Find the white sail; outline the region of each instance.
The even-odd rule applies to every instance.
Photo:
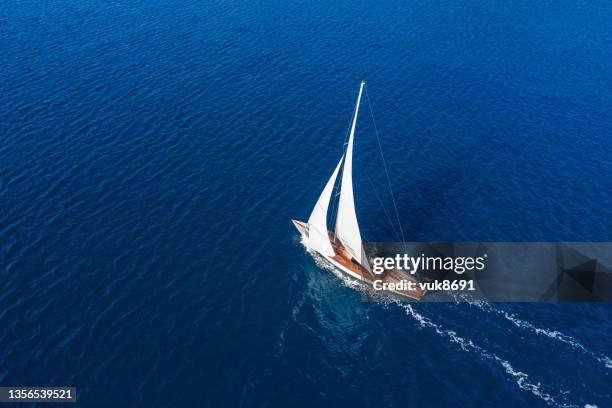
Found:
[[[353,145],[355,130],[363,88],[365,83],[362,82],[360,88],[351,128],[348,144],[346,151],[341,184],[341,189],[335,231],[337,236],[343,245],[357,262],[369,270],[369,264],[363,250],[361,237],[356,215],[353,191],[352,172]]]
[[[329,204],[334,185],[343,159],[343,156],[338,163],[334,171],[323,190],[308,220],[308,229],[304,242],[306,246],[322,254],[330,257],[335,255],[334,251],[329,238],[327,224],[327,216]]]

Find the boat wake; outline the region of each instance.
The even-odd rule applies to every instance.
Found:
[[[402,304],[398,302],[397,304],[404,309],[407,315],[413,318],[419,323],[421,327],[433,329],[438,334],[446,338],[460,347],[464,352],[472,352],[478,355],[482,359],[491,361],[501,366],[507,375],[515,381],[519,388],[530,392],[550,405],[560,407],[579,407],[577,405],[559,401],[569,392],[563,390],[554,396],[544,390],[545,387],[540,383],[535,383],[530,380],[528,374],[517,370],[513,367],[509,361],[503,359],[495,354],[490,352],[475,344],[472,340],[459,336],[455,331],[444,328],[430,319],[415,311],[412,305]]]
[[[531,380],[528,374],[515,368],[510,362],[474,343],[471,339],[459,336],[455,331],[446,328],[415,310],[414,306],[385,295],[373,292],[356,280],[343,274],[323,258],[314,252],[307,249],[319,267],[331,271],[348,287],[368,295],[370,300],[372,297],[384,305],[396,305],[400,307],[423,328],[431,329],[442,337],[459,346],[462,351],[475,354],[482,360],[489,361],[500,367],[509,378],[514,381],[519,388],[525,391],[530,392],[548,405],[563,408],[578,408],[580,405],[566,401],[570,391],[560,390],[552,392],[551,387]],[[605,364],[607,368],[612,368],[612,361],[606,356],[600,357],[587,349],[574,338],[557,331],[540,328],[527,321],[521,319],[513,314],[493,307],[488,303],[480,301],[468,301],[467,303],[480,309],[503,317],[521,329],[528,330],[540,335],[548,337],[569,345],[576,350],[590,355]],[[588,404],[584,407],[596,408],[596,406]]]
[[[558,331],[538,327],[530,322],[521,319],[514,314],[500,309],[494,308],[491,304],[481,301],[468,301],[467,303],[480,309],[481,310],[501,316],[512,323],[517,327],[529,331],[538,335],[547,337],[558,341],[568,345],[575,350],[579,351],[594,358],[597,361],[603,364],[607,369],[612,369],[612,359],[605,355],[600,355],[588,349],[574,338]]]

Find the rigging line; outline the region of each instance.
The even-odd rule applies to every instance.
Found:
[[[384,212],[388,220],[395,235],[399,240],[400,238],[398,232],[395,227],[391,218],[378,193],[370,176],[368,174],[368,180],[369,180],[373,190],[374,190],[376,197]]]
[[[370,113],[374,127],[381,156],[386,177],[387,183],[391,196],[401,236],[402,242],[406,242],[405,241],[402,225],[399,216],[399,214],[395,200],[394,194],[391,185],[386,163],[384,156],[380,139],[376,124],[372,107],[369,97],[369,94],[366,85],[366,97],[368,104]]]

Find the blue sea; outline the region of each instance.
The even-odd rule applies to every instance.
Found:
[[[344,406],[433,407],[450,406],[612,407],[612,307],[608,304],[399,304],[384,301],[364,302],[358,289],[321,267],[305,252],[290,218],[305,220],[341,153],[361,79],[365,81],[406,241],[612,241],[612,2],[600,0],[337,1],[17,0],[0,4],[0,386],[76,386],[78,405],[95,407]],[[354,163],[355,202],[364,237],[371,242],[397,240],[382,208],[392,208],[370,110],[364,104],[357,127]]]

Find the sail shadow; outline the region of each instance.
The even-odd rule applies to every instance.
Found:
[[[466,211],[468,207],[465,200],[458,200],[452,187],[459,183],[461,177],[457,166],[446,166],[436,174],[426,178],[408,179],[404,183],[396,178],[393,183],[394,194],[396,199],[397,209],[406,241],[415,241],[427,239],[437,236],[435,240],[448,239],[451,235],[456,239],[455,235],[462,232],[456,229],[451,232],[447,229],[438,231],[434,227],[440,219],[445,219],[449,217],[449,208],[454,214]],[[380,231],[386,233],[387,229]],[[412,175],[407,174],[407,178]]]

